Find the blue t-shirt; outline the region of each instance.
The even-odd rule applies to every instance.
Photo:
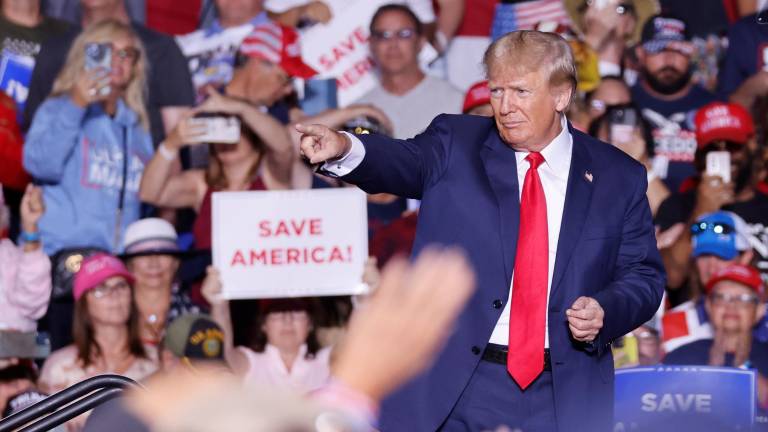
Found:
[[[695,174],[695,169],[693,163],[697,145],[695,137],[694,115],[700,107],[709,103],[716,99],[714,95],[698,85],[693,85],[688,93],[681,98],[672,101],[659,99],[648,93],[640,82],[631,89],[633,102],[641,109],[643,117],[651,127],[651,131],[654,141],[654,158],[665,158],[669,162],[666,175],[659,174],[666,186],[673,192],[678,190],[681,183],[687,178]]]
[[[756,14],[742,18],[732,25],[728,34],[729,43],[720,75],[718,86],[718,95],[725,100],[748,78],[768,65],[768,26],[757,24]]]

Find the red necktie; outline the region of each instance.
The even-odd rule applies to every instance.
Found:
[[[510,312],[507,370],[521,388],[526,389],[544,369],[545,310],[547,301],[548,267],[548,241],[546,199],[537,169],[544,160],[540,153],[532,152],[525,158],[530,162],[530,166],[525,176],[521,199],[519,232],[514,270],[512,294]]]

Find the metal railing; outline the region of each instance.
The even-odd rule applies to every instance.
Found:
[[[124,376],[108,374],[93,377],[71,386],[36,403],[0,421],[0,432],[8,432],[16,430],[23,432],[38,432],[47,431],[68,421],[120,395],[126,388],[140,385],[134,381]]]

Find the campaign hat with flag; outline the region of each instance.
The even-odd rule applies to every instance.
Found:
[[[685,22],[679,19],[673,17],[657,15],[650,18],[643,27],[641,38],[642,46],[645,51],[652,54],[660,53],[665,50],[670,50],[677,51],[688,56],[693,53],[693,46],[689,39],[688,33]]]
[[[268,61],[278,65],[290,76],[305,79],[309,78],[317,74],[315,70],[303,62],[301,55],[301,50],[298,33],[294,29],[275,22],[270,21],[263,24],[256,25],[251,32],[243,41],[239,49],[239,53],[249,57],[253,57]]]

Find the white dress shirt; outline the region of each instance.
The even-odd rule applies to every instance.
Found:
[[[538,167],[538,172],[545,195],[547,215],[548,247],[549,254],[548,258],[547,308],[545,314],[545,348],[549,348],[548,331],[548,308],[559,236],[572,154],[573,141],[567,127],[567,122],[564,115],[561,121],[562,131],[540,152],[545,161]],[[512,295],[512,283],[511,281],[508,298],[504,308],[488,342],[500,345],[508,345],[509,331],[510,306]],[[528,152],[516,152],[517,172],[519,188],[518,193],[520,199],[526,173],[530,165],[526,159]]]
[[[561,119],[561,131],[541,152],[545,162],[539,166],[538,171],[546,199],[549,252],[548,267],[547,300],[547,309],[545,313],[545,348],[549,348],[547,321],[548,323],[548,307],[556,255],[572,154],[573,140],[567,126],[567,121],[564,114]],[[348,174],[361,163],[365,155],[365,149],[361,141],[353,135],[345,132],[352,142],[351,150],[343,157],[336,161],[324,164],[322,168],[334,175],[341,176]],[[511,281],[508,299],[489,340],[491,344],[508,345],[510,306],[512,291]],[[530,165],[526,159],[528,152],[516,152],[518,184],[519,184],[518,197],[520,199],[526,173]]]

